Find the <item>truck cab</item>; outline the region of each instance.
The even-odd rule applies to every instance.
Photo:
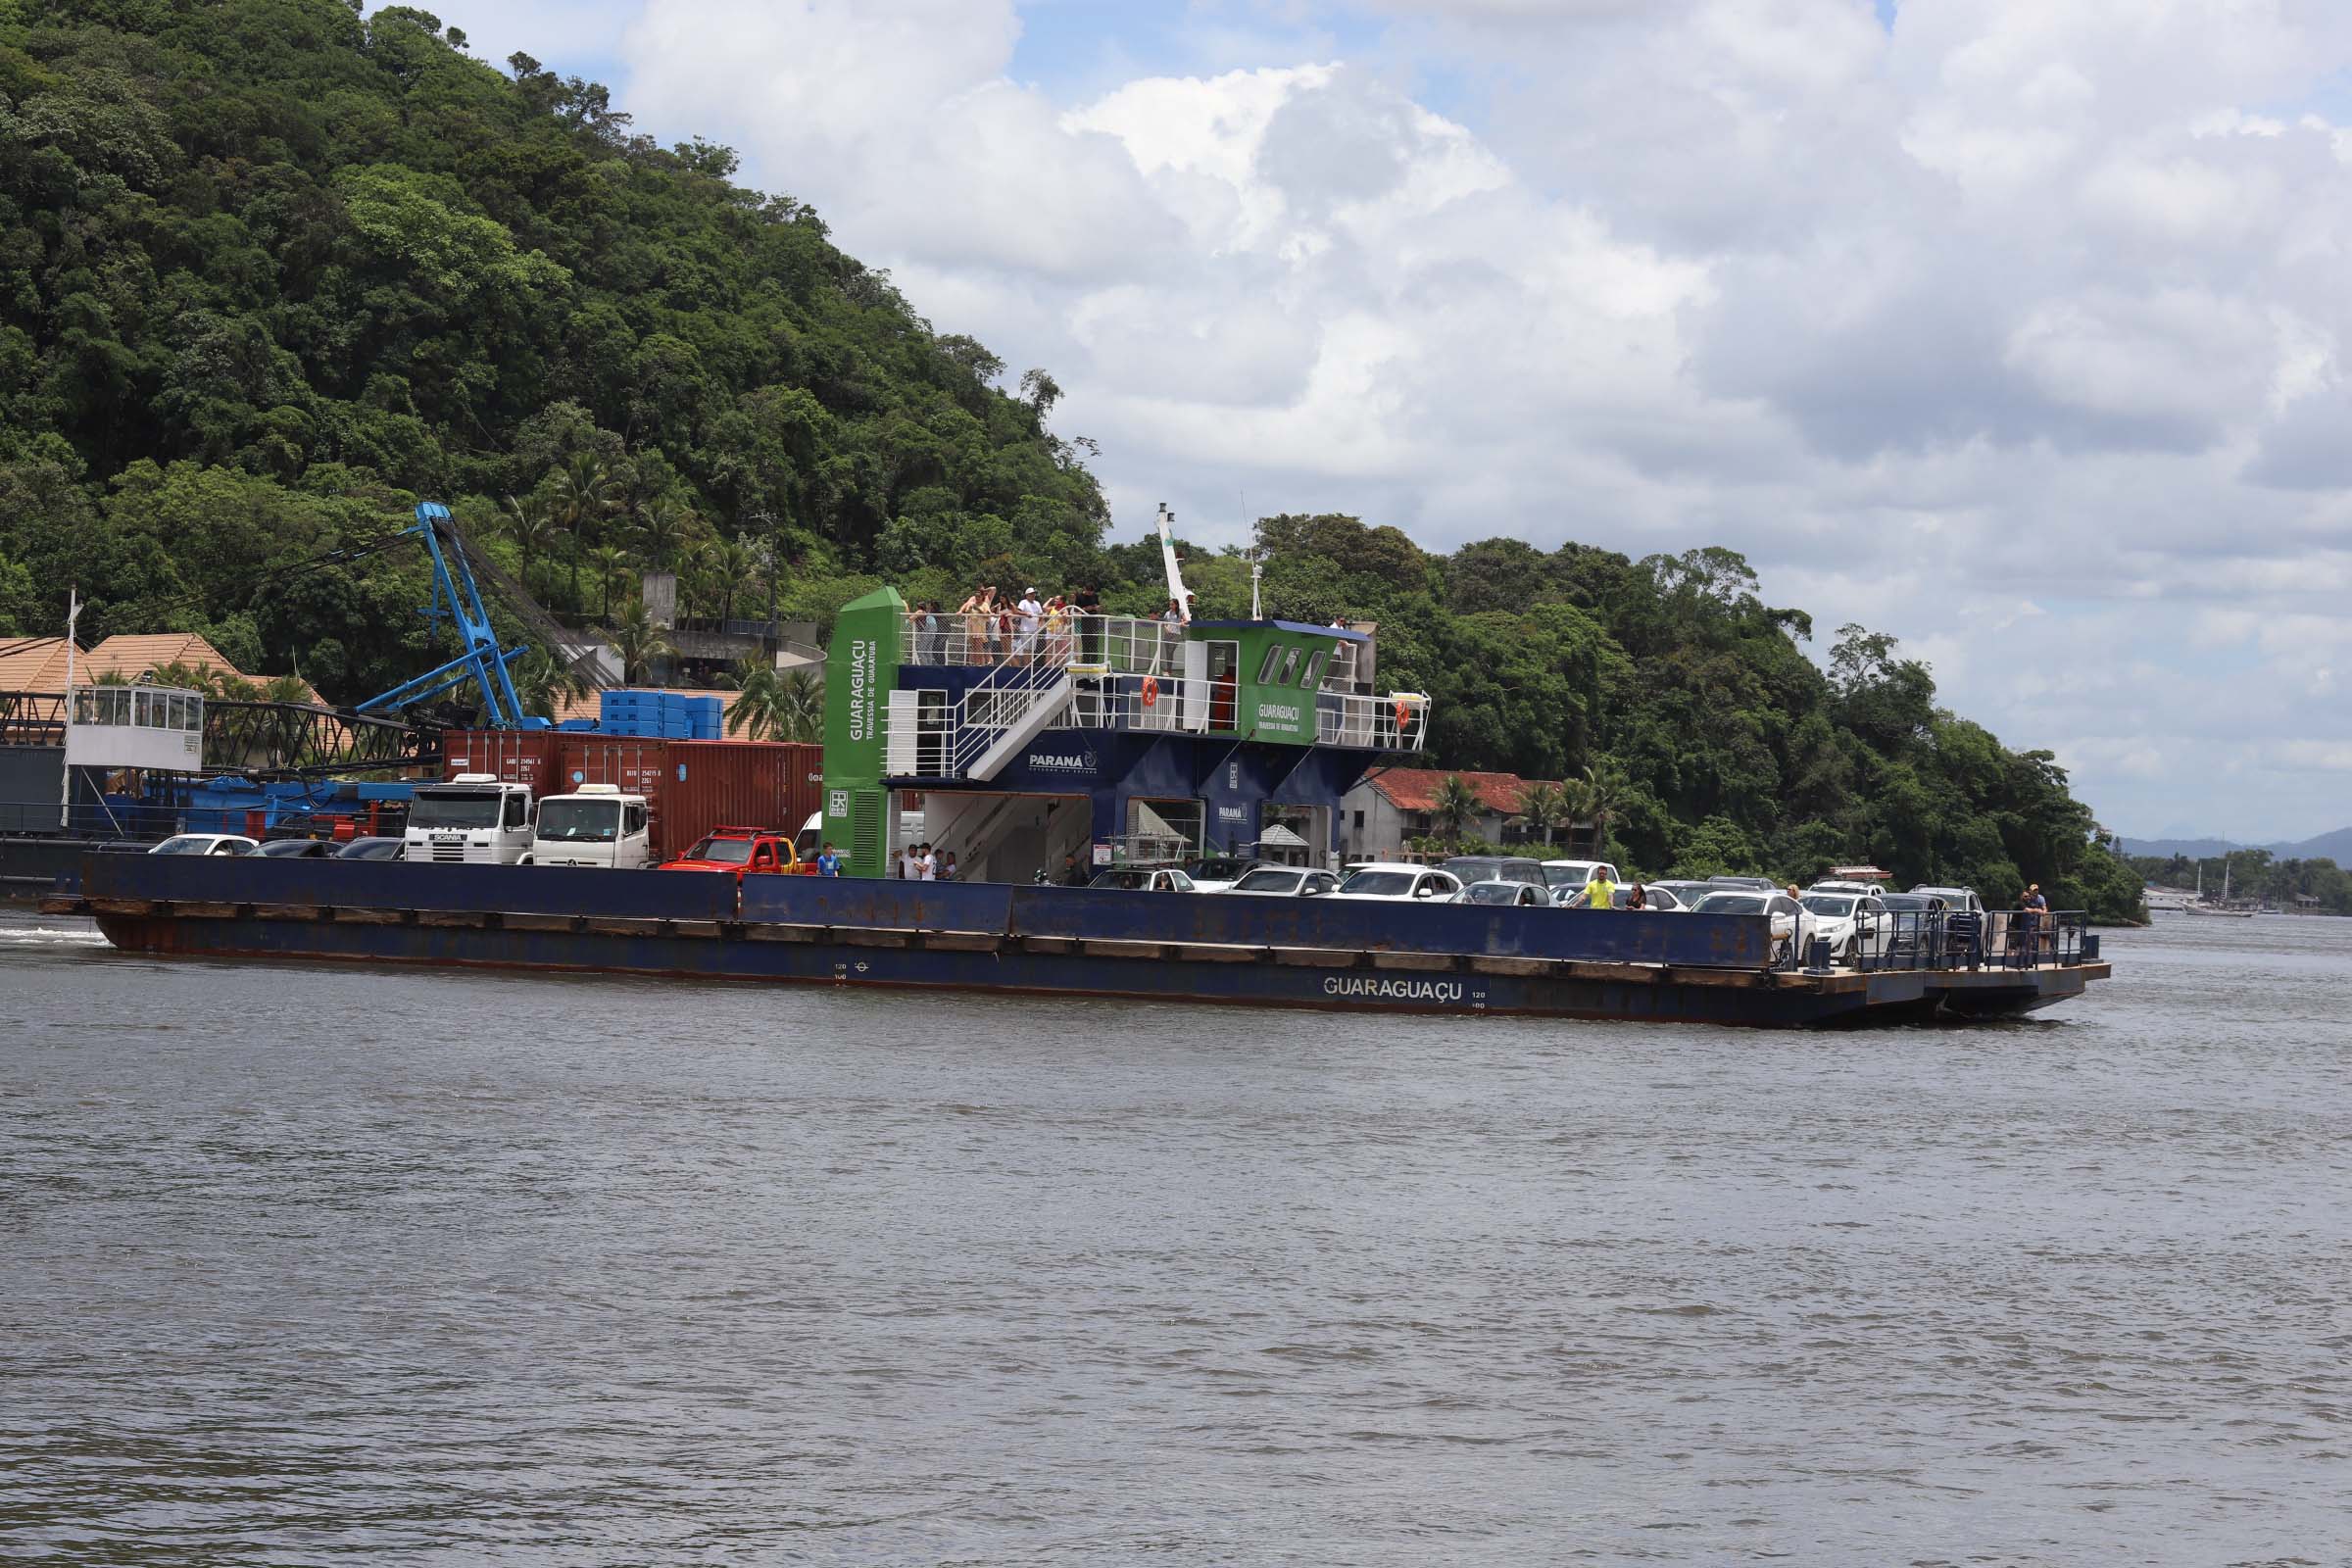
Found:
[[[502,780],[488,773],[463,773],[445,782],[417,786],[413,796],[405,828],[403,858],[410,863],[473,864],[528,861],[533,846],[534,812],[529,787]]]
[[[646,796],[622,793],[616,784],[586,784],[570,794],[545,796],[540,802],[531,854],[535,864],[642,869],[652,863],[650,811]]]
[[[796,853],[792,836],[784,830],[738,826],[718,826],[676,860],[663,863],[662,870],[731,872],[739,882],[748,874],[812,874],[814,863],[802,860]]]

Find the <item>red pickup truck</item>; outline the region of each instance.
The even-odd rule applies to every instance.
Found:
[[[814,863],[800,860],[795,853],[792,833],[787,830],[738,826],[717,826],[678,859],[664,863],[660,869],[670,870],[733,873],[739,883],[746,874],[814,874]]]

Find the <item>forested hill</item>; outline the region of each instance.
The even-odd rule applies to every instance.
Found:
[[[643,564],[677,566],[690,609],[820,616],[878,581],[949,601],[976,582],[1101,585],[1112,610],[1152,607],[1157,553],[1142,543],[1110,544],[1084,439],[1054,434],[1052,376],[1008,369],[973,339],[934,330],[881,275],[840,252],[808,206],[733,184],[734,156],[701,141],[665,148],[637,133],[604,89],[514,56],[502,74],[423,11],[322,0],[0,0],[0,631],[54,630],[71,582],[94,602],[84,631],[200,629],[246,670],[298,671],[346,702],[436,662],[413,613],[425,589],[414,553],[391,550],[354,565],[281,573],[268,569],[384,536],[419,496],[440,497],[561,614],[625,623]],[[2016,753],[1936,707],[1930,673],[1879,634],[1841,629],[1817,664],[1805,614],[1766,606],[1740,558],[1714,550],[1640,561],[1573,544],[1548,555],[1505,538],[1432,557],[1396,529],[1335,515],[1264,519],[1269,611],[1379,620],[1383,682],[1436,698],[1435,762],[1569,780],[1607,816],[1621,858],[1647,871],[1761,870],[1803,876],[1836,859],[1873,858],[1907,879],[1961,878],[2005,901],[2028,876],[2119,913],[2137,899],[2128,870],[2087,844],[2091,819],[2046,753]],[[1248,570],[1236,555],[1194,554],[1203,612],[1244,612]]]

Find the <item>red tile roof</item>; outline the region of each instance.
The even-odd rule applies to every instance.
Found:
[[[1488,810],[1511,816],[1521,809],[1525,790],[1535,782],[1510,773],[1467,771],[1452,773],[1446,770],[1390,767],[1376,769],[1366,775],[1365,780],[1400,810],[1419,812],[1434,811],[1439,791],[1446,777],[1459,776]]]

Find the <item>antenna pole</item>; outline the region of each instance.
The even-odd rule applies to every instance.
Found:
[[[61,746],[61,786],[60,830],[70,830],[72,773],[70,761],[71,736],[75,699],[74,688],[77,620],[80,608],[76,586],[70,586],[67,629],[68,657]]]

